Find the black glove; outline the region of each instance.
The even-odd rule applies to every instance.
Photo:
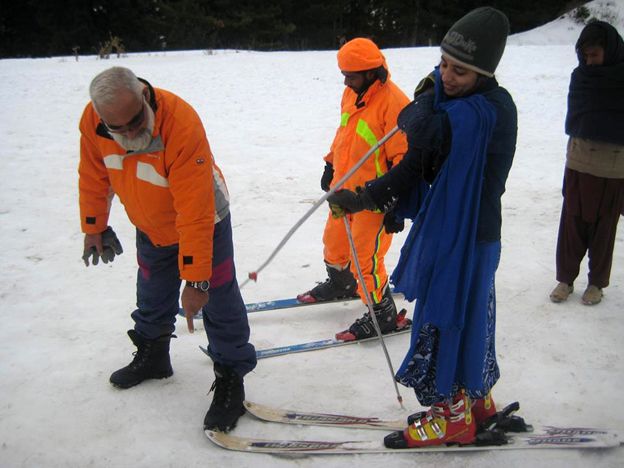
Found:
[[[423,126],[433,113],[434,94],[430,92],[425,92],[415,98],[415,100],[402,109],[397,118],[397,124],[400,129],[407,134],[410,135],[418,133],[419,129]]]
[[[102,260],[105,264],[114,261],[115,255],[119,255],[123,253],[123,248],[113,229],[109,226],[106,230],[101,233],[102,245],[103,251],[101,257]],[[87,266],[88,264],[89,257],[92,257],[90,262],[94,265],[98,265],[100,256],[95,246],[93,246],[84,251],[82,258]]]
[[[357,193],[346,189],[337,191],[328,197],[328,201],[333,214],[336,217],[344,216],[344,213],[356,213],[365,210],[375,210],[377,207],[370,196],[367,191],[357,187]]]
[[[321,188],[324,192],[328,192],[330,189],[330,185],[333,179],[334,172],[332,163],[326,162],[323,174],[320,182]]]
[[[404,227],[404,220],[396,217],[394,210],[391,210],[385,214],[384,218],[383,223],[386,233],[390,234],[399,232],[403,231]]]

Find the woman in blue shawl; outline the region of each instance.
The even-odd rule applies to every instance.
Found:
[[[413,388],[420,403],[431,407],[404,430],[385,437],[386,446],[396,448],[419,447],[452,443],[469,444],[474,442],[478,424],[497,412],[489,392],[499,377],[494,344],[496,307],[494,281],[500,256],[501,200],[515,151],[517,131],[517,111],[510,94],[496,82],[494,72],[504,51],[509,24],[505,14],[493,8],[483,7],[470,12],[451,27],[442,42],[440,64],[416,89],[415,100],[401,112],[397,124],[407,134],[409,148],[403,160],[382,177],[370,182],[358,193],[343,190],[331,196],[328,201],[350,213],[364,209],[392,211],[398,216],[414,220],[391,280],[397,290],[416,303],[410,348],[396,376],[400,383]]]

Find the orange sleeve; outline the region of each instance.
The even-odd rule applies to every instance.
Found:
[[[83,113],[79,126],[81,135],[80,140],[79,185],[79,200],[81,227],[83,232],[87,234],[95,234],[103,232],[107,228],[112,193],[107,171],[105,167],[99,150],[94,140],[97,121],[92,107],[89,103]]]
[[[323,159],[327,162],[333,165],[334,155],[334,149],[338,135],[339,131],[340,132],[341,128],[339,127],[336,132],[336,134],[332,143],[330,147],[330,150]]]
[[[344,110],[345,108],[345,103],[349,98],[350,94],[355,94],[347,87],[345,87],[341,99],[341,103],[340,107],[341,111],[340,118],[340,123],[337,129],[333,140],[329,152],[323,159],[333,165],[334,157],[334,150],[340,135],[344,128],[342,124]]]
[[[183,107],[177,115],[176,121],[170,131],[170,138],[167,144],[167,151],[174,155],[174,159],[170,165],[168,177],[176,216],[176,229],[179,234],[179,268],[182,279],[193,281],[210,280],[212,273],[213,237],[215,218],[215,204],[213,170],[213,158],[202,123],[193,109],[185,103],[178,101],[175,105]]]
[[[409,104],[409,100],[397,87],[388,98],[388,105],[386,109],[386,114],[384,118],[385,127],[384,130],[384,135],[393,129],[397,124],[398,115],[403,108]],[[400,130],[388,140],[384,145],[387,159],[393,166],[399,163],[407,151],[407,142],[406,135]]]

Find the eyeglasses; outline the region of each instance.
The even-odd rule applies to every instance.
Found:
[[[111,125],[107,123],[102,120],[101,121],[108,131],[112,133],[124,133],[135,130],[140,126],[141,126],[145,119],[145,106],[146,102],[144,97],[140,111],[125,125]]]

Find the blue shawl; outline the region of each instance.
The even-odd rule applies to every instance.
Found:
[[[417,299],[422,307],[420,316],[414,318],[411,348],[408,355],[413,354],[416,340],[420,329],[424,324],[431,324],[439,330],[439,353],[437,359],[437,379],[442,388],[453,382],[457,364],[457,355],[462,339],[462,332],[468,308],[471,280],[477,268],[475,260],[476,237],[483,179],[488,147],[496,121],[495,107],[483,95],[475,94],[464,98],[448,99],[443,93],[439,72],[436,68],[436,98],[434,107],[437,112],[447,112],[452,130],[452,139],[450,153],[424,200],[401,252],[399,262],[391,277],[395,290],[404,294],[409,302]],[[482,314],[484,329],[486,325],[486,314]]]

